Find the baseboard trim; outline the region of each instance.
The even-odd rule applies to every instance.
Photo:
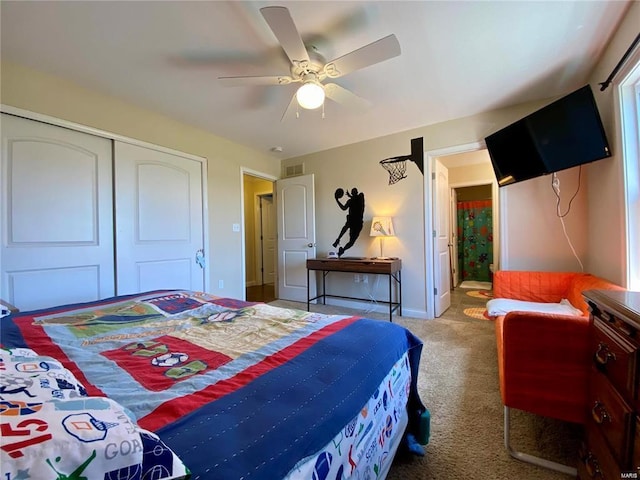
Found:
[[[374,305],[374,303],[370,301],[355,301],[326,297],[326,305],[347,308],[355,310],[358,310],[361,316],[366,317],[368,313],[388,314],[389,309],[388,305],[379,303]],[[424,319],[429,319],[425,310],[408,309],[403,306],[403,316]],[[397,315],[397,310],[393,315],[394,319]]]

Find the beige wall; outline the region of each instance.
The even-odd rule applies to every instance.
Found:
[[[490,163],[482,163],[456,167],[449,167],[449,183],[452,185],[464,185],[484,183],[487,184],[496,182],[492,167]],[[446,160],[447,157],[444,157],[445,161],[445,165],[447,165]],[[486,152],[486,150],[482,150],[482,152]]]
[[[613,154],[611,158],[593,163],[589,165],[588,192],[588,254],[587,269],[592,272],[625,286],[626,282],[625,250],[626,246],[625,216],[622,151],[618,109],[615,103],[617,101],[615,80],[604,93],[599,91],[599,82],[604,82],[637,35],[640,22],[640,2],[633,2],[617,32],[590,79]]]
[[[570,213],[563,218],[571,245],[564,235],[561,222],[556,213],[557,198],[551,187],[551,175],[544,176],[500,188],[501,226],[502,236],[501,259],[501,268],[511,270],[574,271],[581,271],[580,264],[572,252],[571,244],[582,264],[586,266],[587,256],[587,240],[586,169],[583,166],[581,186],[576,197],[571,204]],[[577,189],[579,169],[573,168],[559,173],[561,196],[560,210],[563,215],[568,207],[568,201]]]
[[[279,176],[280,168],[279,161],[265,154],[239,145],[220,137],[153,112],[139,108],[114,98],[91,91],[52,76],[16,65],[2,62],[0,100],[2,104],[43,114],[207,158],[208,162],[208,201],[209,243],[207,253],[209,264],[211,293],[238,298],[244,298],[242,271],[242,248],[241,233],[232,231],[233,223],[242,223],[241,198],[241,166],[272,176]],[[224,290],[218,290],[218,280],[224,280]]]

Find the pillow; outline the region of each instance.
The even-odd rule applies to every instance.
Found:
[[[190,472],[175,453],[168,448],[155,434],[139,427],[129,411],[111,399],[100,397],[88,397],[84,388],[62,364],[51,357],[41,356],[29,348],[0,349],[0,479],[26,478],[23,473],[28,472],[28,478],[129,479],[177,480],[190,478]]]
[[[86,388],[75,378],[73,374],[60,363],[51,357],[39,356],[31,350],[25,349],[0,350],[0,365],[2,369],[0,377],[0,391],[3,400],[32,402],[59,399],[69,399],[87,396]]]
[[[126,410],[113,400],[100,397],[86,397],[73,400],[54,400],[43,402],[0,402],[0,413],[2,417],[2,446],[0,450],[0,475],[2,479],[27,478],[22,476],[26,471],[32,479],[62,478],[111,479],[168,479],[189,478],[190,472],[176,455],[154,434],[137,426],[129,416]]]
[[[496,298],[488,301],[486,306],[488,315],[492,317],[501,316],[513,311],[519,311],[543,313],[577,316],[582,316],[582,311],[574,307],[567,299],[563,299],[558,303],[550,303],[532,302],[517,300],[502,298]]]

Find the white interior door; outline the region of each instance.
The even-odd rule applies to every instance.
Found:
[[[0,296],[22,310],[38,309],[63,304],[92,301],[114,295],[113,223],[112,218],[112,141],[103,138],[2,113],[2,154],[0,174],[1,200]]]
[[[435,302],[435,316],[439,318],[451,305],[450,282],[449,226],[449,207],[450,203],[449,194],[448,169],[437,159],[434,160],[434,183],[433,187],[434,201],[434,215],[433,219],[434,241],[434,270]]]
[[[278,239],[278,296],[280,299],[307,302],[307,282],[306,259],[315,258],[316,253],[314,176],[310,174],[276,181],[276,192]],[[309,289],[315,296],[315,276],[311,276]]]
[[[277,224],[273,197],[272,193],[271,195],[262,195],[260,200],[261,202],[262,250],[262,282],[266,284],[275,284],[275,277],[276,253]]]
[[[202,189],[203,163],[189,158],[116,141],[115,150],[117,291],[119,295],[158,289],[179,289],[204,290],[204,259],[197,261],[204,247],[203,210],[203,193]]]

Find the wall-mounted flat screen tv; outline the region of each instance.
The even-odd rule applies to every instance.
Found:
[[[606,136],[591,88],[587,85],[516,122],[490,135],[485,139],[496,177],[500,186],[533,178],[609,157],[611,154]]]

